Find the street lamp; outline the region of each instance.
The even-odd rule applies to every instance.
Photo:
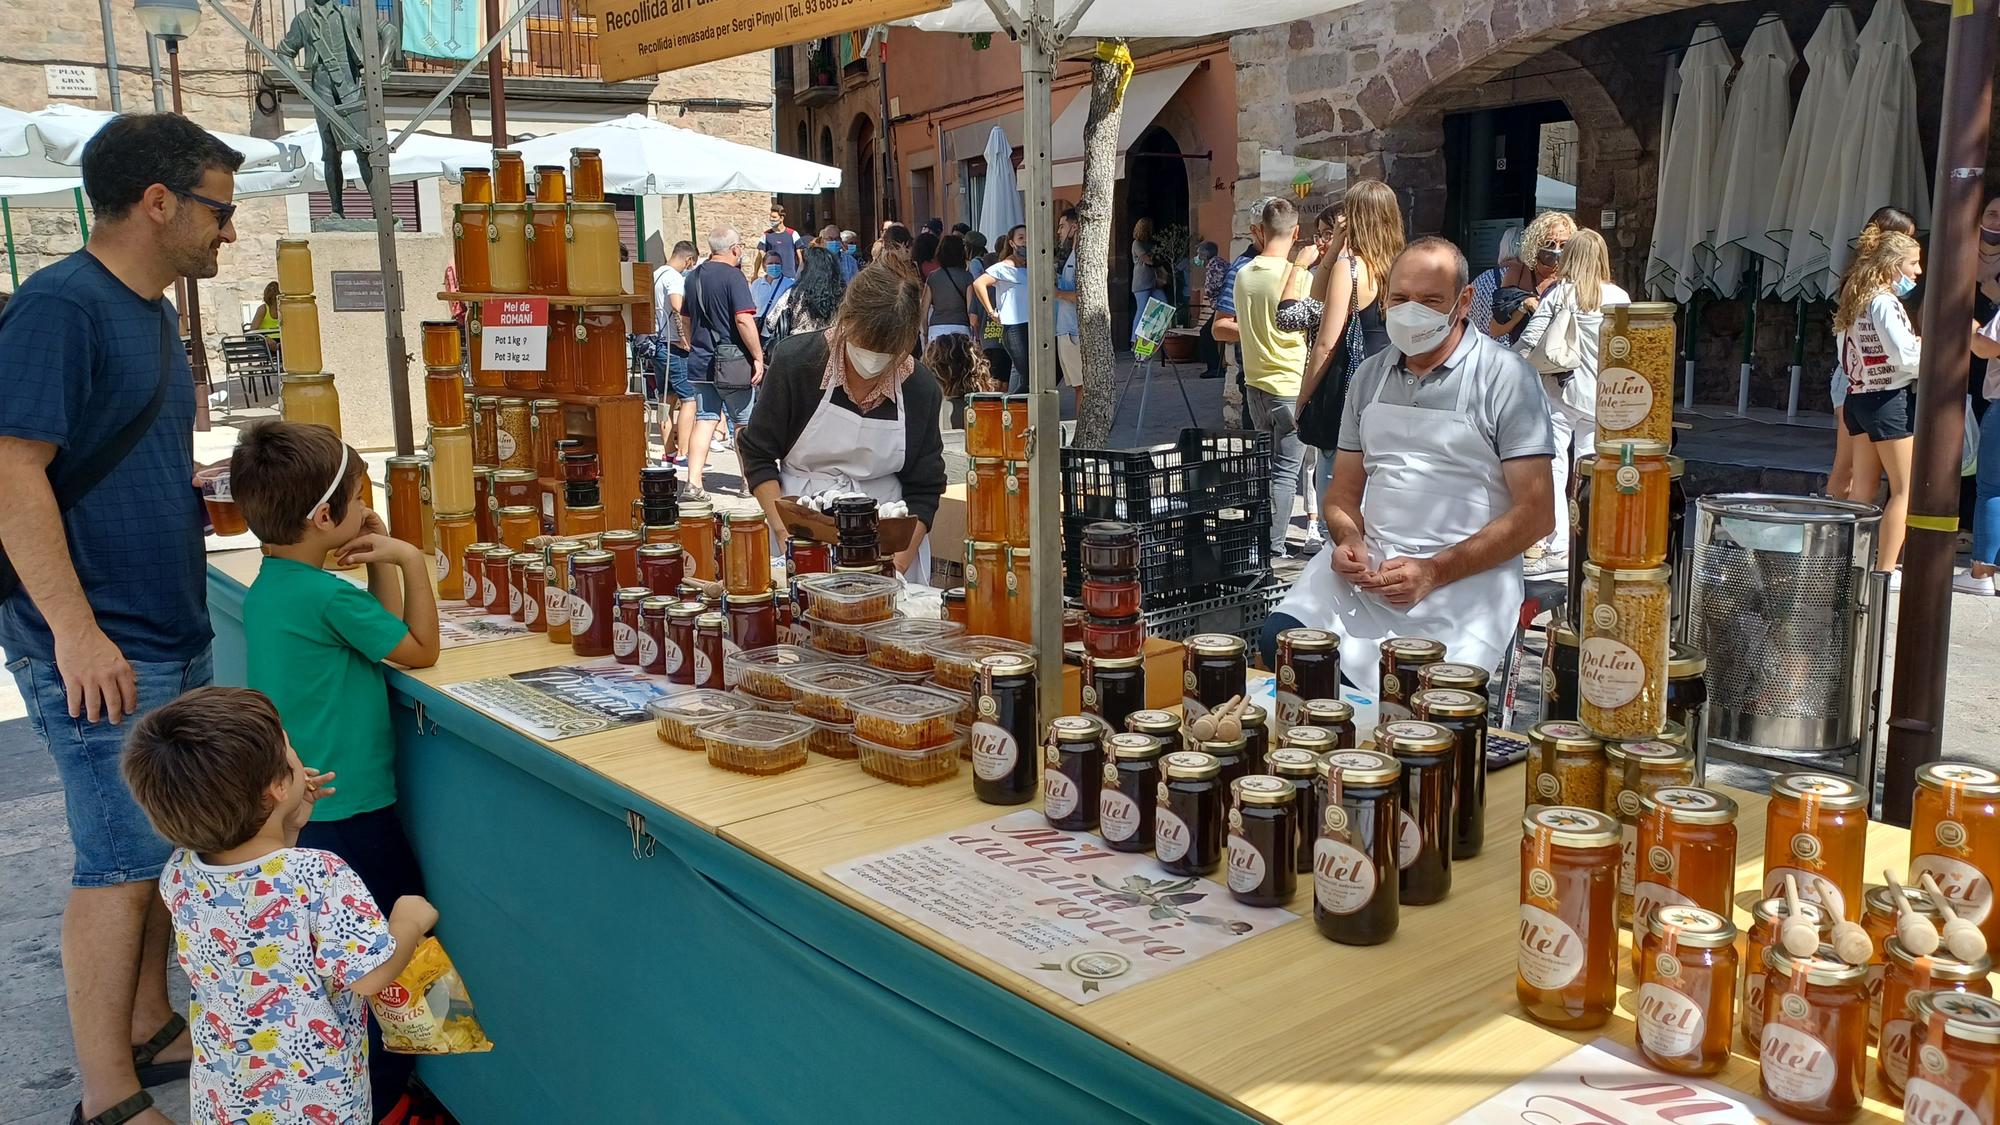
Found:
[[[134,0],[134,12],[139,22],[151,35],[165,44],[168,55],[173,112],[183,114],[182,92],[178,56],[178,43],[192,34],[202,20],[201,0]],[[185,298],[183,305],[187,317],[189,338],[192,343],[190,361],[197,392],[197,407],[202,420],[199,428],[206,429],[209,371],[202,331],[198,287],[194,279],[183,279]]]

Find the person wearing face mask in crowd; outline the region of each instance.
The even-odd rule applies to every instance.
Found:
[[[940,386],[931,371],[911,357],[923,331],[924,301],[921,283],[904,271],[876,263],[857,274],[828,329],[791,336],[776,346],[754,417],[738,439],[745,479],[780,539],[788,535],[777,512],[777,499],[834,489],[858,490],[881,502],[901,500],[922,526],[909,547],[895,556],[895,566],[910,579],[929,583],[930,554],[926,538],[945,487]]]
[[[1565,246],[1577,229],[1573,218],[1565,212],[1550,210],[1537,215],[1521,233],[1517,248],[1518,262],[1501,278],[1491,300],[1492,318],[1485,327],[1488,333],[1510,344],[1517,342],[1544,295],[1555,285]]]
[[[1855,438],[1852,477],[1846,498],[1868,504],[1876,501],[1883,476],[1888,480],[1888,499],[1883,506],[1875,569],[1890,572],[1890,589],[1900,589],[1901,574],[1898,564],[1906,530],[1914,434],[1915,394],[1922,344],[1903,304],[1922,272],[1920,247],[1912,236],[1885,231],[1855,257],[1841,286],[1834,318],[1838,352],[1848,383],[1843,418],[1846,431]]]
[[[2000,250],[2000,196],[1988,200],[1981,214],[1974,316],[1975,328],[1971,343],[1973,362],[1967,383],[1980,423],[1972,526],[1973,539],[1969,570],[1953,579],[1955,590],[1990,597],[1996,593],[1996,573],[2000,573],[2000,414],[1993,411],[1991,403],[2000,398]]]
[[[783,206],[773,205],[770,211],[770,221],[765,234],[759,241],[758,248],[768,254],[777,254],[782,275],[789,279],[796,279],[805,241],[797,231],[787,225]]]
[[[740,430],[745,425],[753,388],[764,379],[764,355],[756,317],[758,309],[741,269],[744,249],[740,235],[732,228],[717,228],[709,233],[710,256],[687,275],[684,300],[691,326],[688,374],[697,396],[698,410],[690,441],[683,451],[688,459],[688,495],[699,498],[703,493],[704,474],[712,439],[726,412],[731,424]]]
[[[785,275],[780,254],[776,251],[766,251],[763,272],[750,286],[751,296],[755,306],[755,318],[760,337],[769,343],[772,328],[782,312],[795,284],[795,278]]]
[[[1496,670],[1517,628],[1523,589],[1521,554],[1554,526],[1552,425],[1537,372],[1525,360],[1466,322],[1472,297],[1467,261],[1455,245],[1439,237],[1415,239],[1394,260],[1385,285],[1385,323],[1391,346],[1363,361],[1350,382],[1325,509],[1329,544],[1312,560],[1265,627],[1261,645],[1268,662],[1279,630],[1301,626],[1331,629],[1341,635],[1340,667],[1357,688],[1376,696],[1380,641],[1416,635],[1443,641],[1454,659]]]

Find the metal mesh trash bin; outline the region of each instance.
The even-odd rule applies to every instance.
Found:
[[[1872,572],[1881,512],[1872,505],[1794,496],[1746,493],[1712,495],[1696,500],[1684,637],[1707,654],[1709,757],[1777,770],[1812,764],[1873,785],[1878,745],[1877,722],[1887,591],[1885,578]]]

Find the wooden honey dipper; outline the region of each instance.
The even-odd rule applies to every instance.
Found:
[[[1233,696],[1203,716],[1197,717],[1188,724],[1188,732],[1196,741],[1211,741],[1217,738],[1222,720],[1231,707],[1240,700],[1242,696]]]
[[[1987,945],[1984,936],[1976,924],[1958,917],[1930,874],[1922,875],[1922,883],[1943,918],[1942,937],[1944,946],[1955,960],[1968,963],[1975,961],[1987,953]]]
[[[1912,956],[1925,957],[1935,953],[1941,943],[1937,929],[1924,918],[1909,908],[1907,893],[1891,871],[1885,869],[1884,874],[1897,906],[1897,941]]]
[[[1780,924],[1780,943],[1788,953],[1796,957],[1811,957],[1820,945],[1817,927],[1804,917],[1796,879],[1793,875],[1787,874],[1784,879],[1787,904],[1787,916]]]

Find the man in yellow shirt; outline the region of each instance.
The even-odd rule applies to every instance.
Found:
[[[1235,280],[1236,326],[1240,335],[1246,390],[1245,410],[1253,429],[1272,435],[1273,475],[1270,484],[1271,515],[1270,546],[1273,559],[1285,556],[1287,531],[1298,492],[1306,448],[1296,429],[1297,400],[1310,348],[1303,333],[1278,328],[1277,313],[1281,302],[1306,296],[1318,248],[1309,240],[1295,248],[1300,219],[1292,201],[1278,196],[1265,205],[1260,222],[1253,224],[1252,238],[1260,245],[1260,254],[1240,269]]]

